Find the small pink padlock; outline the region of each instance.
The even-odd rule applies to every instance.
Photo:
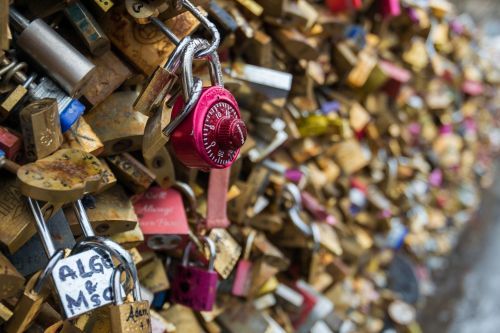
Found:
[[[214,270],[214,263],[216,255],[216,250],[214,242],[209,238],[205,236],[204,241],[209,248],[210,254],[208,269],[189,265],[189,257],[193,242],[189,242],[186,247],[181,265],[178,266],[176,274],[172,282],[172,300],[176,303],[184,305],[189,307],[196,311],[211,311],[215,302],[218,279],[218,275]]]
[[[251,281],[251,277],[252,263],[250,260],[250,255],[254,240],[257,234],[254,229],[248,236],[246,242],[245,249],[243,254],[243,258],[239,261],[237,266],[236,273],[232,289],[232,295],[243,297],[247,296],[250,289]]]
[[[193,77],[192,65],[195,54],[209,46],[207,41],[202,39],[193,39],[186,48],[182,64],[182,70],[183,96],[179,96],[174,105],[172,112],[172,122],[165,128],[164,133],[171,138],[172,146],[177,157],[187,167],[206,169],[222,169],[230,166],[238,156],[240,148],[245,142],[247,135],[247,129],[241,117],[238,105],[232,94],[223,87],[222,75],[218,55],[214,52],[207,56],[209,61],[212,86],[201,89],[200,79]]]

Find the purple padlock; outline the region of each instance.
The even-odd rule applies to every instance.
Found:
[[[193,243],[189,241],[184,253],[181,265],[178,266],[177,273],[172,283],[172,300],[176,303],[184,305],[189,307],[196,311],[211,311],[215,302],[218,279],[218,275],[214,270],[214,263],[216,255],[216,248],[214,242],[209,238],[205,236],[204,241],[208,246],[210,254],[208,270],[194,266],[189,266],[189,256]]]

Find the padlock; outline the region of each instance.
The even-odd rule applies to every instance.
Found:
[[[22,139],[19,134],[18,136],[6,127],[0,127],[0,148],[4,153],[7,159],[15,161],[21,149],[23,144]]]
[[[82,93],[82,97],[86,99],[93,107],[101,103],[123,84],[126,80],[132,76],[132,72],[129,68],[114,52],[110,50],[100,56],[91,57],[91,61],[96,65],[96,69],[86,85],[83,88]]]
[[[198,51],[208,48],[208,42],[200,39],[193,39],[186,48],[183,58],[183,97],[178,98],[172,111],[172,120],[164,131],[167,136],[171,136],[172,147],[180,161],[188,167],[196,167],[204,169],[213,168],[225,168],[231,165],[238,156],[239,150],[246,140],[247,130],[245,124],[240,118],[240,113],[235,99],[228,91],[223,88],[222,78],[219,60],[216,53],[212,53],[209,57],[213,87],[205,88],[197,101],[192,100],[195,87],[195,80],[192,75],[192,64],[194,56]],[[196,103],[191,111],[190,107],[192,102]]]
[[[29,96],[35,100],[47,98],[53,98],[57,100],[57,105],[59,113],[59,118],[61,126],[61,131],[64,133],[78,120],[85,110],[85,106],[78,100],[69,96],[55,83],[46,77],[42,77],[36,84],[32,83],[29,90]]]
[[[112,302],[111,276],[113,272],[113,263],[109,254],[91,249],[84,252],[73,254],[56,262],[50,273],[55,289],[60,301],[64,316],[69,319]],[[56,253],[55,246],[48,229],[37,202],[30,198],[28,198],[29,204],[35,218],[36,226],[46,253],[48,257],[52,258]],[[74,204],[75,211],[82,222],[81,224],[85,234],[94,234],[84,213],[84,209],[82,203],[78,201]]]
[[[216,256],[214,262],[214,268],[219,275],[224,279],[227,279],[236,265],[242,251],[241,247],[226,229],[218,228],[213,228],[208,235],[208,237],[215,245]],[[206,260],[210,259],[209,254],[205,253]]]
[[[140,227],[145,236],[146,244],[151,250],[167,250],[176,248],[180,243],[182,235],[189,235],[189,230],[188,221],[182,197],[187,197],[190,204],[189,210],[191,214],[196,214],[196,198],[194,192],[186,183],[176,182],[173,187],[167,190],[157,187],[152,187],[146,192],[133,204],[138,217]]]
[[[103,151],[104,147],[103,143],[90,126],[86,121],[84,117],[80,117],[71,127],[70,129],[63,134],[66,142],[71,148],[78,149],[97,156]]]
[[[17,40],[17,45],[25,51],[37,61],[46,71],[55,80],[60,84],[71,97],[75,96],[79,96],[81,88],[91,76],[95,66],[49,26],[43,20],[39,19],[30,22],[15,9],[11,7],[9,14],[13,28],[19,33]]]
[[[59,148],[63,142],[63,137],[61,131],[57,107],[56,100],[52,99],[43,99],[31,103],[25,107],[20,113],[21,126],[24,138],[25,153],[28,160],[33,161],[47,156],[51,154]]]
[[[64,257],[64,250],[54,251],[53,254],[44,270],[34,274],[28,282],[23,293],[15,307],[13,315],[4,326],[5,333],[22,333],[30,326],[41,309],[43,304],[49,295],[49,289],[46,287],[45,282],[52,272],[57,262]]]
[[[149,333],[152,331],[151,326],[151,322],[149,310],[149,301],[142,301],[139,290],[134,289],[134,301],[131,302],[127,301],[124,302],[121,292],[121,272],[127,270],[121,266],[118,266],[113,273],[112,278],[113,284],[114,304],[110,306],[109,311],[110,311],[111,331],[113,333],[133,332],[140,333]]]
[[[236,296],[247,296],[250,286],[251,281],[251,277],[252,261],[250,261],[250,255],[254,240],[256,236],[257,232],[253,229],[247,237],[245,247],[243,254],[243,258],[240,259],[237,265],[236,272],[232,289],[232,294]]]
[[[32,163],[26,164],[20,167],[17,173],[18,181],[20,185],[21,192],[28,197],[49,202],[64,203],[70,202],[79,199],[85,194],[99,190],[101,186],[106,185],[102,181],[103,170],[101,168],[101,164],[95,156],[75,149],[61,149],[49,156]]]
[[[110,50],[110,42],[90,12],[79,0],[65,7],[64,13],[78,33],[84,42],[88,50],[95,56],[99,56]]]
[[[122,183],[135,193],[144,193],[151,185],[154,181],[156,177],[149,169],[127,152],[121,154],[107,157],[107,161],[108,161],[117,178],[122,181]]]
[[[139,150],[141,149],[142,143],[147,117],[140,113],[133,110],[132,103],[138,95],[132,91],[120,91],[112,94],[101,103],[96,106],[85,115],[85,119],[103,143],[104,145],[104,150],[101,155],[106,156]]]
[[[326,5],[334,12],[341,12],[351,10],[357,10],[361,8],[362,6],[362,1],[360,0],[326,0]]]
[[[3,299],[15,296],[21,291],[25,281],[24,277],[19,273],[9,260],[2,254],[0,254],[0,299],[4,300]]]
[[[167,96],[171,91],[178,78],[176,73],[181,63],[182,57],[186,47],[191,42],[191,37],[187,35],[177,46],[171,54],[164,66],[159,66],[143,85],[142,91],[141,92],[133,104],[134,110],[150,117],[157,112],[161,112],[162,110],[157,110],[165,100]]]
[[[196,311],[211,311],[215,302],[216,292],[218,280],[218,275],[214,270],[214,263],[216,256],[216,251],[214,242],[205,236],[204,241],[208,247],[210,255],[208,266],[208,270],[193,266],[188,266],[189,257],[193,242],[189,242],[185,249],[181,265],[178,266],[177,272],[172,282],[172,300],[177,303],[185,305]]]
[[[26,212],[27,216],[26,217],[33,229],[33,236],[18,249],[13,253],[8,255],[8,257],[14,264],[17,270],[24,276],[29,276],[46,267],[48,259],[43,247],[41,239],[36,233],[35,227],[33,222],[33,218],[30,213],[29,206],[25,204],[23,208]],[[51,218],[46,217],[48,228],[57,250],[71,248],[75,245],[75,240],[64,214],[62,210],[59,209]]]
[[[104,15],[99,21],[104,31],[115,47],[119,49],[124,56],[128,60],[143,73],[148,76],[152,74],[159,65],[165,62],[176,47],[175,43],[172,43],[163,32],[152,24],[138,24],[134,16],[136,11],[128,13],[125,2],[113,7],[106,15]],[[181,38],[188,36],[198,28],[200,22],[191,12],[185,12],[166,21],[164,25],[171,27],[174,33]],[[135,1],[140,7],[142,1]],[[148,23],[143,19],[140,23]]]
[[[90,221],[96,233],[102,236],[115,234],[121,232],[129,231],[134,229],[138,220],[132,202],[126,194],[124,189],[120,185],[116,185],[108,190],[90,197],[83,197],[90,200],[83,200]],[[81,235],[82,231],[81,232],[78,220],[73,214],[69,214],[71,207],[67,206],[65,210],[72,232],[77,236]]]
[[[17,85],[9,94],[0,105],[0,119],[7,119],[16,106],[24,99],[28,92],[29,87],[35,79],[37,75],[33,74],[28,78],[21,84]],[[18,65],[17,68],[14,66],[10,70],[12,75],[24,65],[24,63],[16,64],[15,62],[11,62],[8,67],[1,69],[4,70],[10,67],[11,65]]]

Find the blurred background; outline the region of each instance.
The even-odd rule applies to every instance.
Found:
[[[498,204],[500,200],[500,169],[497,161],[496,166],[496,180],[494,185],[483,193],[483,202],[477,217],[464,233],[457,249],[437,273],[436,293],[428,302],[420,317],[423,331],[431,333],[467,333],[471,332],[486,333],[500,332],[500,317],[498,313],[500,306],[500,265],[498,265],[498,257],[500,253],[500,208]],[[500,1],[496,0],[475,1],[471,0],[455,0],[458,12],[467,13],[481,31],[483,37],[482,44],[489,53],[488,56],[496,58],[500,57]]]

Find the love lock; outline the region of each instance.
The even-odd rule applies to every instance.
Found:
[[[237,102],[229,91],[224,89],[219,59],[216,53],[209,54],[207,58],[210,64],[210,74],[212,82],[212,86],[202,89],[200,96],[197,101],[193,101],[193,95],[198,93],[192,71],[192,63],[196,53],[208,47],[208,41],[201,39],[193,39],[185,49],[182,65],[183,77],[183,96],[178,98],[172,110],[172,120],[164,131],[167,136],[171,136],[172,146],[179,160],[186,166],[207,169],[213,168],[220,169],[228,167],[236,160],[240,148],[245,142],[247,135],[247,129],[241,117]]]

